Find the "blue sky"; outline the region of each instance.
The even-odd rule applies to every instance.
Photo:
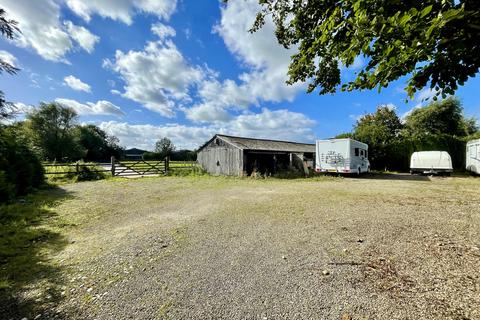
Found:
[[[305,84],[285,85],[286,72],[293,49],[285,50],[276,43],[271,22],[254,35],[247,32],[254,19],[257,8],[255,0],[230,0],[227,5],[215,0],[208,1],[188,0],[52,0],[36,1],[24,0],[0,0],[0,7],[5,8],[9,17],[18,21],[23,34],[14,41],[0,40],[0,56],[22,69],[16,76],[0,75],[0,89],[4,91],[8,100],[16,103],[21,110],[30,110],[41,102],[55,101],[74,108],[80,116],[80,122],[97,124],[110,134],[116,135],[124,146],[151,149],[155,141],[164,136],[170,137],[179,148],[195,148],[217,132],[244,136],[312,142],[317,138],[326,138],[351,130],[358,116],[373,111],[380,103],[395,106],[399,115],[426,104],[421,100],[433,94],[427,89],[419,92],[413,100],[405,103],[406,95],[403,90],[406,78],[393,82],[379,93],[375,90],[320,96],[316,93],[305,94]],[[469,80],[457,93],[463,104],[466,115],[480,118],[480,102],[478,98],[480,79],[476,77]],[[359,58],[351,68],[341,70],[343,79],[353,79],[355,73],[365,62]]]

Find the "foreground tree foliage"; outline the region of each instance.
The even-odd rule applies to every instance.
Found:
[[[293,55],[289,69],[289,84],[309,81],[308,92],[318,88],[321,94],[336,92],[337,87],[341,84],[341,90],[346,91],[387,87],[390,82],[411,73],[406,89],[410,98],[417,91],[428,85],[444,95],[453,94],[458,87],[478,72],[480,65],[480,0],[425,0],[415,1],[393,0],[389,1],[379,0],[316,0],[312,1],[296,0],[289,1],[277,0],[259,0],[261,7],[251,31],[255,32],[264,25],[266,18],[271,17],[276,27],[276,36],[280,44],[287,48],[298,47],[298,52]],[[345,83],[341,83],[340,65],[351,66],[357,57],[365,57],[366,65],[358,72],[355,80]]]
[[[17,26],[17,22],[13,20],[9,20],[6,16],[6,13],[4,9],[0,8],[0,33],[8,39],[13,40],[17,33],[21,32],[20,31]],[[6,101],[3,91],[0,90],[0,120],[9,118],[13,117],[15,113],[15,109],[12,103]],[[19,70],[18,68],[12,65],[6,61],[0,59],[0,75],[4,72],[11,74],[16,74]]]

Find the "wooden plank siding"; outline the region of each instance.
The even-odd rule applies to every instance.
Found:
[[[272,164],[270,162],[275,161],[275,155],[290,155],[290,167],[294,165],[303,171],[305,166],[303,162],[305,153],[314,154],[316,145],[286,141],[262,139],[257,139],[238,137],[217,134],[198,149],[197,162],[201,165],[204,170],[213,175],[218,175],[241,176],[251,173],[253,163],[257,167],[257,160],[265,162],[259,166],[264,168]],[[262,156],[260,155],[268,155],[272,157],[271,161]],[[248,157],[257,154],[259,157]],[[297,161],[293,161],[294,155]]]
[[[243,173],[243,150],[222,141],[220,141],[217,145],[214,140],[207,145],[198,153],[197,158],[198,163],[202,166],[203,169],[213,175],[218,175],[241,176]]]

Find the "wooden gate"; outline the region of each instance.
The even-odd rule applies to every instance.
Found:
[[[112,163],[111,167],[112,175],[115,176],[151,175],[168,174],[168,159],[163,160],[159,161],[152,161],[136,160],[124,161],[116,160],[112,157]]]

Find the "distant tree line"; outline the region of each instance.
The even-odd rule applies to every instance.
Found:
[[[475,118],[466,118],[463,114],[463,109],[459,100],[453,96],[444,100],[431,103],[425,107],[415,109],[402,120],[397,114],[395,109],[388,106],[379,106],[375,112],[362,116],[357,122],[352,132],[338,135],[339,138],[350,137],[369,144],[369,157],[372,169],[383,170],[408,170],[410,157],[413,152],[420,151],[442,150],[447,152],[451,155],[454,168],[460,169],[464,167],[465,159],[465,149],[466,141],[480,137],[480,132]]]
[[[187,150],[187,149],[176,150],[176,147],[170,139],[165,136],[156,142],[154,152],[148,152],[143,154],[143,160],[162,160],[168,156],[171,161],[196,161],[196,151]]]

